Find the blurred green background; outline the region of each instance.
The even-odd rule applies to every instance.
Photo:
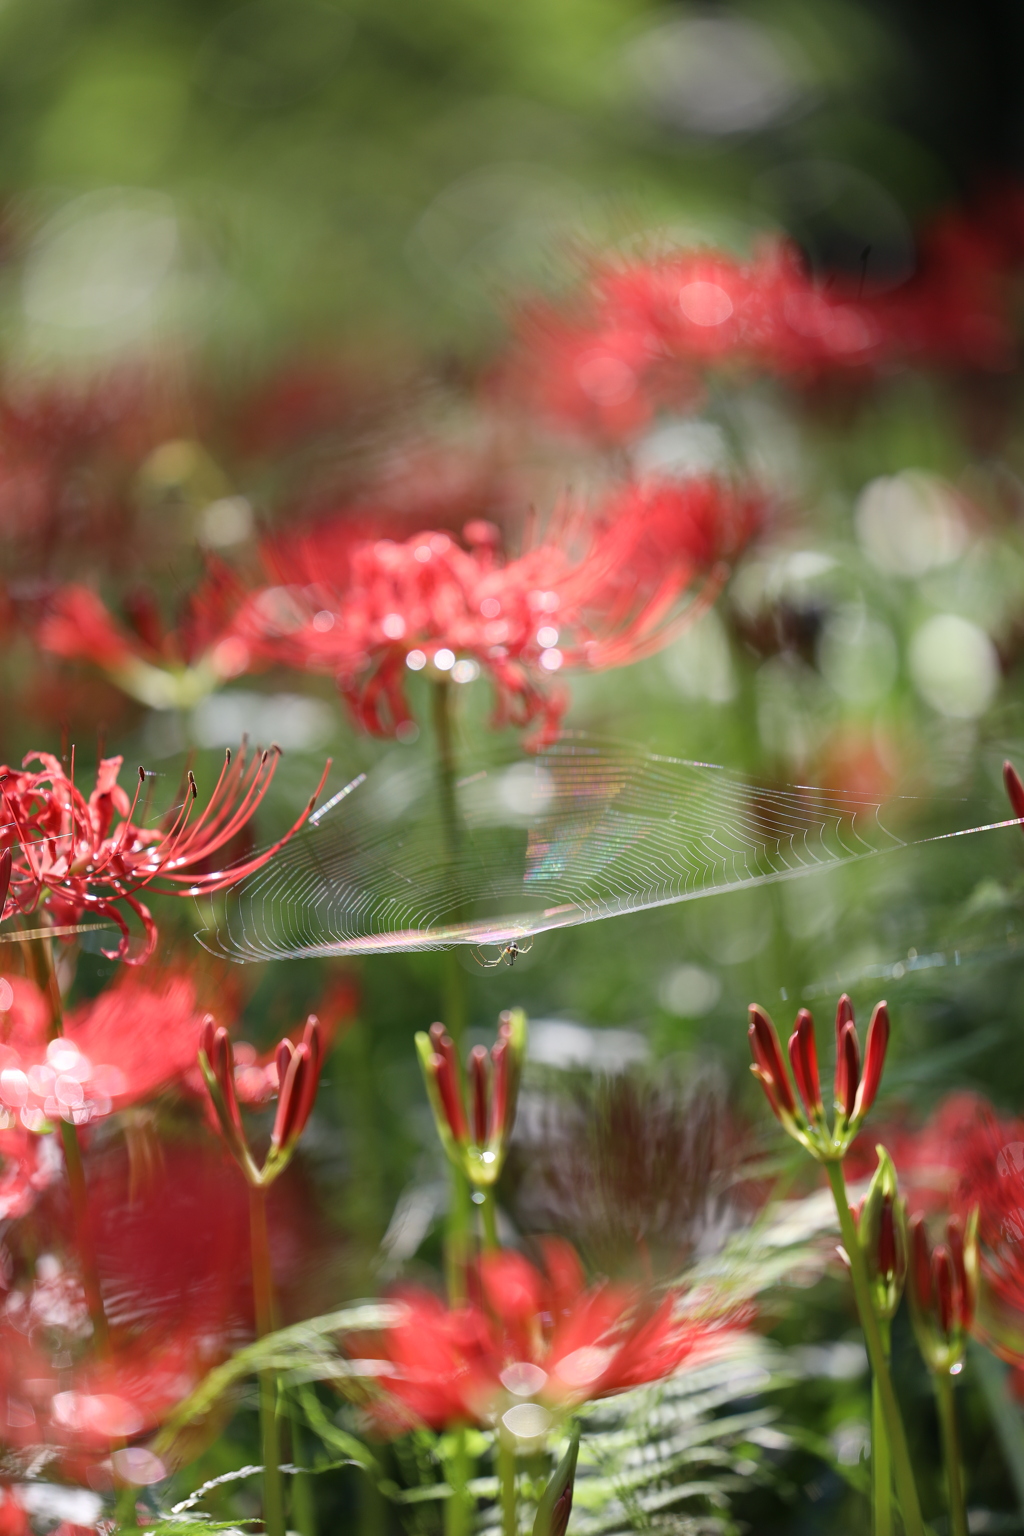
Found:
[[[766,231],[790,233],[815,273],[855,272],[870,247],[872,281],[896,286],[915,271],[918,231],[934,213],[1023,168],[1024,13],[1019,6],[788,0],[736,6],[660,7],[621,0],[350,0],[6,0],[0,11],[0,331],[9,396],[96,379],[130,365],[158,378],[173,407],[169,442],[191,444],[181,472],[169,473],[159,427],[108,461],[72,452],[54,471],[70,500],[116,494],[130,535],[107,545],[4,535],[9,604],[0,731],[4,761],[72,737],[85,760],[98,742],[173,779],[189,745],[207,785],[222,748],[244,731],[287,748],[262,830],[291,818],[333,753],[331,792],[358,771],[415,749],[359,737],[327,682],[271,670],[189,710],[146,710],[78,668],[38,659],[17,616],[58,575],[94,582],[113,604],[144,579],[173,607],[195,582],[208,507],[234,498],[250,509],[222,556],[246,573],[257,532],[345,502],[405,451],[440,441],[446,455],[485,459],[505,424],[488,415],[479,390],[524,294],[568,288],[596,249],[711,242],[745,254]],[[855,397],[806,397],[760,381],[713,397],[695,422],[667,417],[630,450],[633,469],[683,473],[696,467],[752,468],[776,492],[780,513],[710,616],[661,655],[624,671],[571,680],[570,725],[784,782],[825,782],[923,798],[905,812],[917,834],[1003,818],[1001,758],[1024,760],[1024,463],[1019,378],[926,377],[903,371]],[[473,1039],[514,1002],[543,1024],[531,1092],[543,1089],[546,1069],[646,1059],[720,1063],[737,1105],[763,1127],[764,1111],[746,1076],[745,1005],[757,997],[784,1021],[805,1000],[827,1021],[839,989],[851,990],[860,1015],[884,992],[894,1013],[891,1099],[922,1114],[952,1086],[976,1086],[1012,1110],[1024,1106],[1018,945],[1024,844],[1012,828],[765,888],[544,936],[512,971],[461,965]],[[434,1199],[414,1239],[391,1216],[443,1177],[412,1050],[412,1035],[444,1010],[445,959],[425,954],[352,963],[362,1002],[329,1067],[307,1155],[354,1294],[437,1257]],[[333,966],[312,960],[244,971],[242,1032],[262,1047],[314,1006]],[[286,444],[237,427],[237,405],[289,366],[324,368],[338,387]],[[505,450],[542,496],[619,473],[594,451],[515,427]],[[460,697],[461,731],[485,732],[486,681]],[[165,948],[191,943],[192,913],[159,909]],[[86,954],[75,986],[95,991],[114,967]],[[990,1469],[993,1506],[1014,1502],[1005,1468]],[[850,1325],[834,1296],[822,1332]]]

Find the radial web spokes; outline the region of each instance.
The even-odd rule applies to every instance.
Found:
[[[200,936],[209,949],[238,961],[302,956],[503,944],[548,930],[804,874],[904,846],[903,840],[883,824],[880,805],[860,796],[806,786],[764,787],[720,767],[647,754],[642,749],[568,735],[534,757],[469,771],[455,784],[455,822],[443,815],[437,779],[430,764],[380,768],[347,787],[263,869],[229,893],[221,918]]]

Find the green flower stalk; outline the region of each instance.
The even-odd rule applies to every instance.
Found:
[[[569,1446],[552,1475],[537,1506],[532,1536],[564,1536],[571,1513],[581,1431],[579,1424],[574,1424],[571,1431]]]
[[[891,1464],[906,1536],[924,1536],[924,1527],[903,1422],[891,1378],[886,1350],[887,1322],[880,1322],[875,1306],[880,1266],[872,1279],[854,1215],[848,1203],[842,1162],[878,1093],[890,1032],[890,1020],[885,1002],[876,1005],[868,1029],[863,1074],[852,1005],[845,993],[837,1006],[834,1113],[830,1124],[822,1099],[813,1018],[808,1010],[800,1009],[787,1048],[794,1078],[791,1082],[774,1025],[764,1009],[751,1004],[748,1036],[753,1057],[752,1070],[762,1085],[771,1108],[787,1133],[824,1166],[832,1192],[879,1403],[880,1455]],[[880,1225],[890,1173],[883,1166],[875,1199]],[[884,1487],[884,1463],[875,1486]],[[873,1205],[868,1231],[876,1220]]]
[[[949,1217],[944,1241],[931,1248],[923,1215],[919,1213],[910,1222],[911,1276],[908,1288],[913,1326],[919,1349],[931,1375],[936,1394],[941,1427],[952,1536],[966,1536],[968,1531],[963,1474],[953,1388],[954,1379],[962,1370],[977,1298],[978,1282],[978,1211],[976,1207],[964,1228],[957,1216]]]
[[[899,1197],[896,1170],[886,1149],[880,1145],[876,1147],[878,1165],[866,1195],[854,1217],[873,1309],[878,1322],[886,1362],[891,1356],[890,1339],[891,1322],[900,1304],[907,1272],[907,1228],[905,1202]],[[893,1530],[892,1475],[883,1403],[878,1378],[872,1377],[872,1440],[871,1473],[875,1536],[890,1536]]]

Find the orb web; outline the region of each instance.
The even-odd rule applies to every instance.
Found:
[[[351,781],[263,869],[229,892],[220,915],[199,937],[209,950],[236,961],[508,944],[546,931],[801,875],[905,846],[903,838],[884,824],[881,804],[855,794],[806,786],[761,786],[719,766],[651,754],[637,747],[567,735],[533,757],[471,767],[445,783],[431,764],[388,765]]]

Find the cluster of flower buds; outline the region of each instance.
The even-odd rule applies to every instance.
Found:
[[[302,1040],[297,1044],[287,1038],[279,1042],[275,1057],[278,1099],[269,1152],[261,1167],[253,1158],[242,1123],[236,1090],[234,1052],[228,1033],[209,1016],[205,1022],[198,1059],[226,1145],[252,1186],[267,1187],[285,1168],[311,1114],[317,1092],[323,1057],[321,1030],[317,1018],[311,1015],[306,1023]]]
[[[905,1203],[898,1195],[897,1173],[890,1156],[883,1145],[876,1146],[878,1165],[866,1195],[857,1210],[853,1211],[860,1247],[863,1254],[872,1296],[872,1303],[876,1316],[885,1321],[891,1321],[899,1307],[907,1273],[907,1224]]]
[[[860,1049],[850,998],[844,994],[839,1000],[836,1017],[836,1055],[833,1122],[830,1129],[822,1101],[813,1018],[808,1010],[800,1009],[787,1047],[800,1102],[794,1093],[774,1025],[766,1012],[757,1005],[750,1005],[748,1037],[753,1057],[752,1073],[760,1080],[772,1110],[786,1130],[821,1162],[842,1160],[878,1093],[890,1031],[889,1015],[885,1001],[876,1004],[868,1030],[863,1075],[860,1063]]]
[[[914,1330],[924,1361],[932,1372],[955,1375],[962,1369],[967,1337],[973,1321],[978,1285],[978,1211],[976,1207],[965,1226],[955,1214],[948,1219],[944,1241],[931,1246],[923,1214],[917,1213],[909,1222],[910,1280],[908,1287]]]
[[[450,1159],[477,1189],[493,1186],[500,1174],[515,1118],[519,1082],[526,1043],[526,1017],[520,1009],[501,1014],[496,1043],[489,1052],[479,1044],[470,1052],[468,1108],[460,1063],[452,1041],[441,1023],[432,1024],[429,1034],[420,1031],[416,1036],[416,1044],[430,1101],[441,1140]]]

